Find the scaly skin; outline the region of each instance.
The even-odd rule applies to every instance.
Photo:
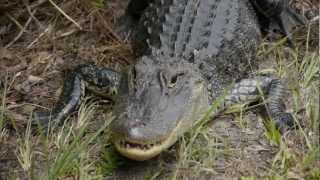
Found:
[[[153,157],[170,146],[206,112],[212,100],[219,96],[224,89],[232,84],[234,80],[246,77],[251,68],[255,66],[255,61],[250,62],[255,52],[256,47],[260,39],[260,33],[255,14],[249,2],[241,0],[236,1],[232,0],[215,1],[205,0],[197,1],[178,0],[174,1],[156,1],[148,7],[142,16],[134,37],[133,43],[136,49],[142,51],[143,56],[133,68],[136,74],[135,78],[129,77],[129,81],[138,82],[133,84],[133,88],[123,87],[129,92],[121,92],[115,109],[120,118],[112,124],[113,140],[118,150],[124,155],[132,159],[145,160]],[[175,86],[171,88],[168,82],[182,71],[186,74],[179,77]],[[198,78],[200,90],[194,91],[196,82],[189,78]],[[194,100],[203,99],[200,104]],[[181,88],[179,94],[174,91]],[[161,122],[169,123],[158,124]]]
[[[252,2],[258,9],[278,7],[278,1],[266,0],[266,6],[253,0],[165,0],[150,2],[137,0],[130,3],[125,22],[131,25],[138,21],[132,37],[132,43],[137,53],[141,56],[136,63],[120,73],[104,68],[98,68],[94,66],[81,66],[71,75],[72,84],[66,83],[64,92],[58,106],[54,107],[53,122],[60,123],[68,113],[76,107],[84,93],[84,87],[100,95],[107,95],[115,101],[115,113],[117,118],[111,125],[112,140],[119,152],[129,158],[136,160],[146,160],[154,157],[175,143],[178,137],[191,128],[196,121],[201,118],[208,109],[211,103],[227,91],[226,95],[220,105],[220,111],[239,104],[259,101],[265,95],[267,109],[270,116],[281,131],[293,124],[292,116],[286,112],[282,102],[282,97],[284,90],[280,80],[269,77],[251,77],[250,72],[256,70],[257,63],[254,59],[256,48],[260,41],[261,36],[256,13],[253,9]],[[278,10],[272,17],[286,13],[287,6],[279,6]]]

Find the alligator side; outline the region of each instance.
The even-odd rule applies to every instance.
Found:
[[[69,76],[58,104],[53,110],[52,116],[53,122],[60,124],[66,116],[75,109],[81,100],[84,87],[98,94],[103,94],[114,100],[117,118],[111,125],[112,140],[119,152],[126,157],[136,160],[147,160],[157,155],[175,143],[177,139],[192,127],[197,120],[204,116],[213,102],[222,96],[223,98],[220,103],[220,111],[240,104],[260,101],[264,95],[268,112],[278,128],[282,131],[293,124],[292,114],[286,113],[282,101],[284,90],[280,80],[266,76],[252,76],[257,68],[257,62],[254,57],[261,38],[260,27],[257,16],[257,8],[277,9],[274,14],[267,16],[274,19],[278,16],[292,16],[287,11],[286,1],[278,1],[264,0],[265,5],[253,0],[178,0],[144,1],[132,0],[128,7],[126,21],[130,24],[136,23],[132,43],[135,50],[140,56],[136,63],[121,72],[117,72],[106,68],[101,68],[91,65],[83,65],[78,67]],[[39,116],[40,124],[48,124],[43,116]],[[288,27],[280,21],[279,26]]]

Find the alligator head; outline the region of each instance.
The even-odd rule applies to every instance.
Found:
[[[160,59],[156,61],[146,57],[142,57],[137,64],[131,66],[122,78],[121,85],[115,108],[117,119],[111,124],[112,140],[119,152],[123,155],[131,159],[140,161],[149,159],[155,156],[175,143],[180,135],[192,127],[193,123],[201,117],[207,110],[209,106],[208,99],[208,95],[206,83],[195,65],[182,60],[172,59]]]

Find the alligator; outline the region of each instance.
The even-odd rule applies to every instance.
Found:
[[[90,65],[79,65],[68,76],[64,84],[64,88],[60,98],[52,110],[50,122],[60,124],[70,113],[76,109],[87,90],[111,99],[114,103],[114,113],[117,117],[111,124],[110,128],[112,141],[116,148],[122,155],[131,159],[141,161],[153,158],[172,145],[200,119],[205,115],[212,104],[220,97],[219,110],[215,114],[240,104],[247,104],[263,101],[269,115],[277,128],[282,132],[293,126],[293,116],[287,112],[283,102],[283,96],[285,89],[281,79],[268,75],[260,75],[255,73],[259,62],[255,58],[257,50],[262,38],[261,28],[266,26],[261,23],[261,17],[277,24],[284,33],[289,33],[293,26],[301,23],[302,19],[294,12],[290,8],[287,0],[161,0],[157,1],[147,0],[132,0],[129,4],[123,19],[125,29],[132,30],[131,37],[132,45],[139,57],[136,62],[120,72],[107,68]],[[39,124],[46,126],[49,122],[48,113],[36,113]]]

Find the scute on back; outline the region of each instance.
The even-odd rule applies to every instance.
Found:
[[[155,56],[163,56],[164,60],[171,57],[179,57],[183,60],[193,62],[199,66],[204,77],[214,86],[212,94],[218,94],[223,87],[236,79],[246,77],[249,72],[256,68],[256,63],[252,59],[255,55],[257,45],[261,38],[256,15],[249,1],[247,0],[167,0],[165,1],[156,1],[150,4],[143,14],[139,24],[133,37],[133,44],[136,50],[146,55]],[[162,58],[155,58],[158,60]]]

